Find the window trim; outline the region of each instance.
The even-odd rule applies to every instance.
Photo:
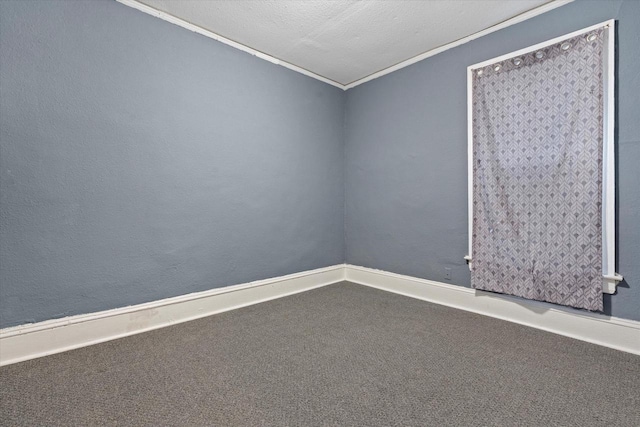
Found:
[[[616,285],[624,278],[615,272],[615,152],[614,148],[615,104],[615,20],[612,19],[565,35],[472,65],[467,67],[467,116],[468,138],[468,254],[464,258],[472,269],[473,256],[472,252],[473,226],[473,108],[472,104],[473,82],[473,71],[491,64],[522,55],[601,28],[605,28],[603,75],[603,161],[602,212],[603,248],[602,252],[603,282],[603,293],[612,294],[616,292]]]

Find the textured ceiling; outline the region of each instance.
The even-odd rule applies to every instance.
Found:
[[[549,0],[376,0],[308,1],[266,0],[258,1],[236,0],[141,0],[140,2],[199,26],[207,30],[344,85],[348,84],[415,56],[470,35],[549,2]]]

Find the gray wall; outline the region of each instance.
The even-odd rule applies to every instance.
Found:
[[[0,327],[107,309],[336,264],[344,261],[343,127],[345,92],[114,2],[0,2]]]
[[[605,297],[605,312],[616,316],[640,321],[640,148],[640,21],[640,1],[578,1],[532,19],[481,38],[347,91],[346,172],[346,198],[347,262],[413,276],[445,282],[445,268],[451,268],[451,283],[469,287],[470,275],[462,257],[467,253],[467,177],[466,66],[613,18],[618,20],[617,118],[618,206],[618,272],[627,279],[619,286],[617,295]]]
[[[344,262],[442,281],[447,267],[452,269],[452,283],[469,286],[469,273],[462,259],[467,250],[466,135],[466,66],[611,18],[619,19],[618,108],[618,271],[626,277],[617,294],[604,300],[607,313],[640,321],[640,169],[640,109],[637,99],[640,88],[640,1],[577,2],[459,47],[345,92],[113,2],[0,2],[0,327],[129,305]]]

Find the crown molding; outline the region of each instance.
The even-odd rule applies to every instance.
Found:
[[[135,0],[116,0],[117,2],[176,25],[196,33],[220,42],[227,45],[277,65],[281,66],[336,87],[345,90],[345,85],[344,85],[298,66],[259,51],[250,47],[234,41],[170,14],[159,10]]]
[[[575,0],[555,0],[528,11],[490,27],[450,43],[438,47],[381,70],[345,85],[288,62],[264,53],[205,29],[199,26],[135,0],[115,0],[120,3],[204,36],[215,40],[272,63],[276,64],[346,91],[352,88],[403,68],[486,35],[537,16],[572,2]]]
[[[406,60],[345,85],[344,88],[346,90],[383,76],[448,50],[464,44],[489,34],[516,24],[537,16],[572,2],[575,0],[555,0],[523,13],[490,27],[465,37],[415,56]]]

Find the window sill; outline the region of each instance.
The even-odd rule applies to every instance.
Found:
[[[616,290],[616,287],[619,282],[623,280],[623,276],[616,273],[612,275],[603,275],[603,293],[610,294],[615,294]]]

